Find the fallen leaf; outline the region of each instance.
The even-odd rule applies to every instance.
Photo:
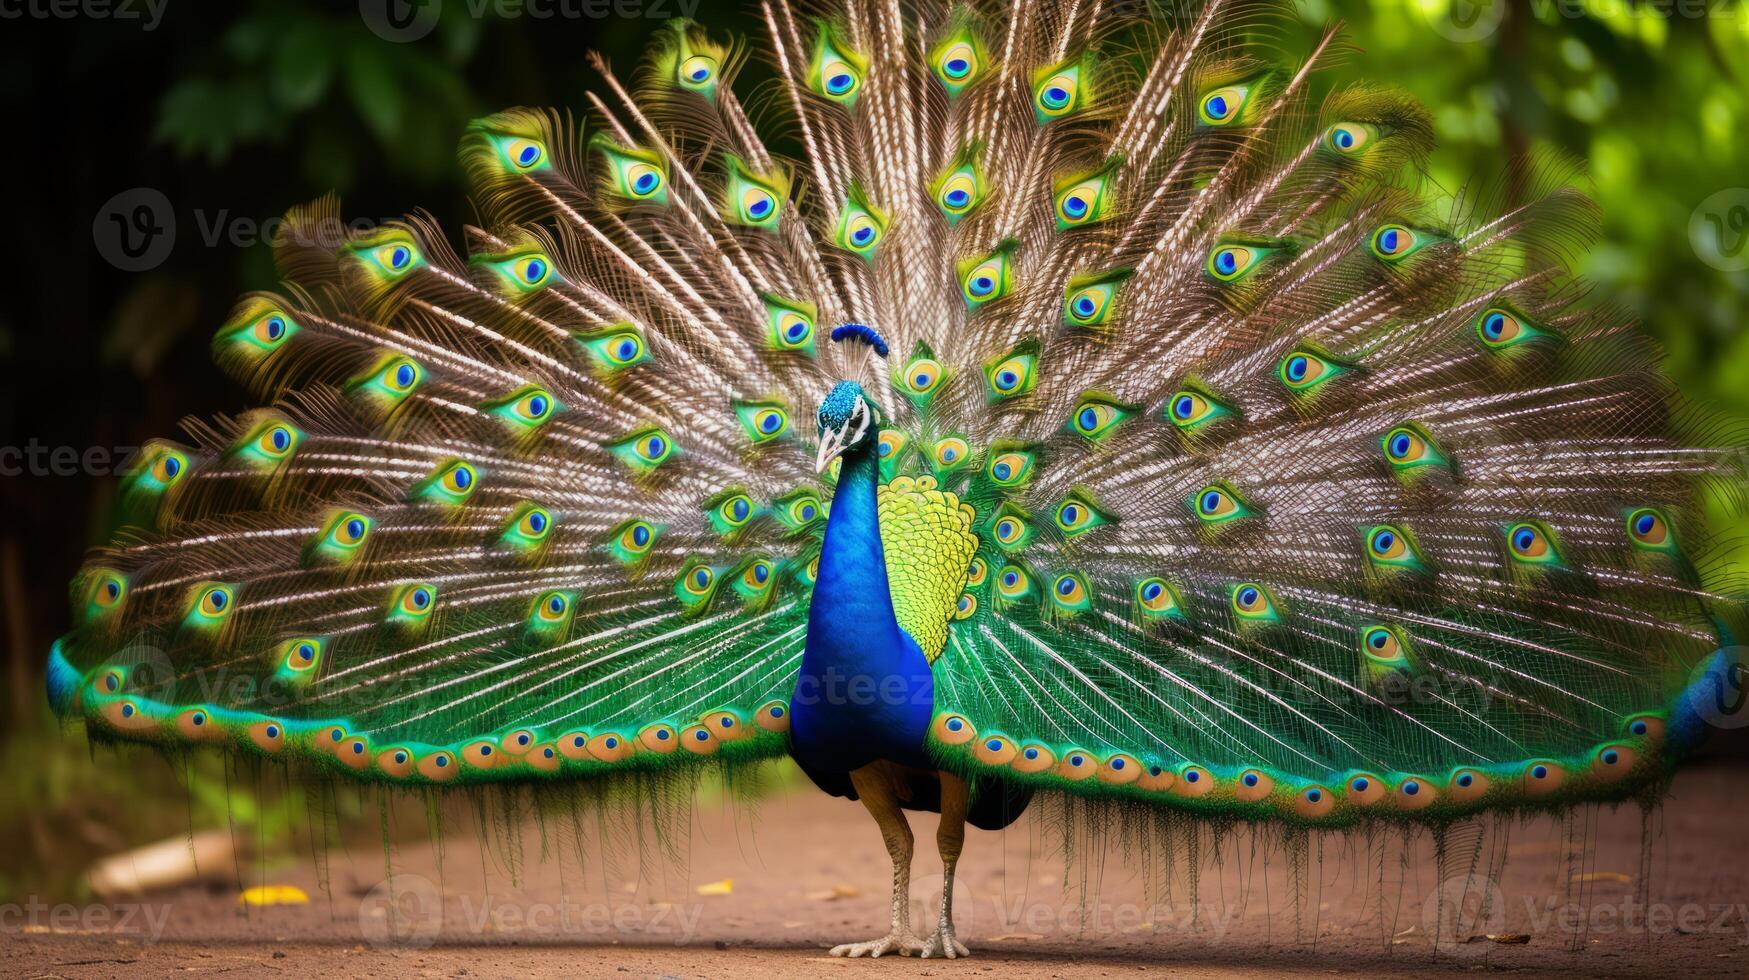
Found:
[[[1486,934],[1487,939],[1498,944],[1528,944],[1531,940],[1530,934]]]
[[[1044,938],[1041,934],[1025,932],[1018,932],[1016,933],[1008,933],[992,937],[990,941],[1012,941],[1036,940]]]
[[[695,888],[695,893],[700,896],[724,896],[731,895],[733,890],[733,878],[727,878],[719,881],[700,885]]]
[[[834,885],[829,889],[809,893],[805,896],[808,900],[817,901],[834,901],[840,899],[857,897],[861,894],[860,889],[852,885],[840,883]]]
[[[308,896],[300,887],[289,885],[267,885],[251,887],[243,890],[239,897],[240,904],[251,906],[290,905],[299,905],[308,904]]]

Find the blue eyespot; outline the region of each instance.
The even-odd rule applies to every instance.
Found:
[[[659,729],[656,734],[657,739],[660,741],[665,741],[669,739],[671,733],[666,729]]]
[[[1012,476],[1012,468],[1010,464],[1005,462],[999,462],[992,467],[992,474],[997,480],[1006,481]]]
[[[1074,504],[1068,504],[1062,508],[1060,515],[1060,519],[1063,524],[1071,526],[1075,525],[1080,519],[1080,510],[1078,506]]]
[[[172,479],[179,473],[181,466],[181,461],[174,456],[166,456],[163,462],[164,471],[167,477]]]
[[[457,467],[452,474],[451,478],[455,486],[459,490],[465,490],[470,486],[473,478],[472,474],[468,468],[464,467]]]
[[[291,441],[291,437],[289,431],[283,427],[276,427],[271,434],[271,442],[275,449],[282,451],[288,448]]]
[[[1040,98],[1049,109],[1060,109],[1067,105],[1070,99],[1070,94],[1067,89],[1057,85],[1046,87]]]
[[[574,739],[574,747],[579,748],[584,747],[586,739],[582,736],[576,736]]]
[[[1259,779],[1257,773],[1246,773],[1243,777],[1244,786],[1255,787],[1258,783]]]
[[[546,414],[548,406],[548,400],[546,396],[537,394],[528,399],[527,406],[528,413],[532,416],[536,418],[542,417]]]
[[[1187,782],[1192,783],[1199,782],[1201,775],[1200,770],[1192,769],[1185,773],[1185,778]]]
[[[1533,768],[1531,773],[1533,778],[1540,779],[1546,778],[1548,771],[1547,767],[1539,764]]]
[[[944,66],[946,73],[951,77],[957,79],[962,77],[970,70],[970,64],[968,60],[962,57],[956,57],[947,61]]]
[[[952,208],[957,210],[965,207],[970,201],[970,193],[962,188],[954,188],[944,195],[945,202]]]
[[[439,768],[446,768],[449,764],[449,760],[447,756],[438,755],[434,761],[436,766]]]
[[[1399,432],[1390,440],[1389,451],[1393,458],[1401,459],[1409,455],[1412,448],[1412,441],[1409,434],[1405,432]]]
[[[1365,792],[1370,786],[1370,782],[1364,778],[1357,778],[1352,782],[1352,787],[1355,792]]]
[[[279,736],[279,730],[277,726],[270,725],[263,731],[268,739],[277,739]]]
[[[1393,228],[1385,231],[1379,236],[1377,244],[1380,251],[1389,254],[1395,253],[1398,249],[1400,232]]]
[[[986,296],[995,289],[995,281],[991,276],[982,274],[973,278],[969,284],[970,291],[976,296]]]
[[[604,740],[604,746],[608,749],[615,749],[619,743],[617,739],[611,736]]]
[[[410,250],[404,246],[397,246],[390,252],[389,262],[391,267],[395,269],[400,269],[407,265],[410,260],[411,256]]]
[[[1005,370],[998,373],[996,377],[996,384],[999,389],[1005,391],[1014,388],[1019,380],[1018,374],[1011,370]]]
[[[636,178],[633,185],[634,191],[641,195],[647,194],[654,190],[660,179],[654,171],[645,171]]]
[[[283,335],[285,328],[285,323],[284,319],[278,316],[273,316],[268,318],[265,325],[268,339],[276,341]]]
[[[413,604],[420,609],[430,604],[431,599],[430,591],[421,588],[414,591],[411,597]]]
[[[528,745],[531,739],[529,735],[525,733],[518,735],[517,741],[519,745]]]
[[[723,717],[720,721],[720,726],[726,729],[728,728],[732,728],[734,724],[734,719],[730,717]]]
[[[538,283],[546,274],[546,263],[538,258],[529,260],[524,271],[525,280],[530,283]]]
[[[405,764],[408,760],[407,753],[398,751],[394,755],[394,760],[396,764]]]
[[[1079,195],[1072,194],[1064,199],[1062,206],[1063,213],[1070,218],[1080,218],[1086,216],[1088,209],[1088,202]]]
[[[800,516],[802,521],[805,522],[813,520],[817,512],[813,504],[804,504],[801,509]]]
[[[1222,96],[1216,95],[1209,98],[1205,103],[1205,109],[1210,117],[1217,120],[1225,118],[1229,112],[1228,101]]]
[[[798,320],[790,325],[786,330],[786,339],[792,342],[797,342],[805,336],[810,326],[805,322]]]
[[[709,740],[710,736],[708,732],[702,729],[695,732],[695,740],[702,742]]]
[[[1059,580],[1057,587],[1059,594],[1066,596],[1071,595],[1075,590],[1077,586],[1076,581],[1072,578],[1066,576]]]
[[[1070,757],[1069,760],[1072,767],[1079,767],[1084,763],[1084,759],[1081,755],[1077,754]]]
[[[1315,804],[1321,801],[1322,797],[1322,792],[1318,789],[1314,788],[1307,791],[1305,795],[1308,802]]]
[[[560,596],[554,596],[549,602],[549,609],[555,614],[563,613],[565,609],[565,600]]]
[[[1195,401],[1190,395],[1181,395],[1174,401],[1173,408],[1174,416],[1182,420],[1190,418],[1195,410]]]
[[[736,520],[745,520],[750,512],[750,505],[745,497],[739,497],[734,500],[732,507],[732,511]]]
[[[775,706],[771,708],[770,713],[773,718],[779,718],[783,717],[785,709],[781,706]]]
[[[1507,324],[1507,317],[1501,312],[1497,311],[1488,315],[1483,322],[1482,329],[1485,336],[1491,340],[1498,340],[1504,335]]]
[[[1072,305],[1073,310],[1076,315],[1084,318],[1092,316],[1097,310],[1097,304],[1090,296],[1082,295],[1076,299]]]
[[[749,214],[755,218],[762,218],[771,211],[772,203],[770,199],[765,197],[760,197],[754,201],[748,208]]]
[[[1337,147],[1345,150],[1353,147],[1355,140],[1353,133],[1346,129],[1339,128],[1334,133],[1332,139]]]
[[[1602,755],[1602,761],[1606,764],[1613,765],[1619,760],[1619,755],[1616,750],[1612,749],[1605,751]]]
[[[524,167],[531,166],[538,158],[540,154],[539,147],[531,143],[523,146],[517,158],[518,164]]]
[[[1029,760],[1036,760],[1040,754],[1036,748],[1027,748],[1023,754]]]
[[[1537,536],[1535,531],[1528,527],[1520,527],[1513,536],[1513,547],[1520,552],[1528,551],[1536,542]]]
[[[1164,586],[1158,582],[1149,582],[1142,590],[1142,598],[1146,601],[1152,601],[1158,598],[1164,592]]]
[[[941,457],[944,462],[953,462],[958,456],[957,451],[950,447],[942,449]]]
[[[537,510],[529,513],[527,517],[527,523],[530,530],[537,534],[544,532],[547,526],[547,518],[545,514]]]
[[[352,746],[352,750],[355,755],[361,754],[366,750],[362,742],[355,742]]]
[[[963,729],[964,723],[960,718],[951,718],[945,723],[948,730],[953,732],[957,732]]]
[[[1223,495],[1218,491],[1211,490],[1205,493],[1201,498],[1200,504],[1202,510],[1206,513],[1212,513],[1219,509]]]
[[[1126,763],[1124,759],[1120,758],[1113,758],[1110,763],[1111,767],[1114,771],[1120,771],[1125,767]]]
[[[693,579],[696,586],[701,589],[709,585],[710,576],[707,570],[701,567],[694,572]]]
[[[1635,528],[1636,532],[1642,535],[1649,534],[1656,525],[1657,519],[1655,515],[1648,511],[1640,515],[1635,522]]]
[[[1247,586],[1239,592],[1239,603],[1243,606],[1249,607],[1256,603],[1260,596],[1259,591],[1254,586]]]
[[[1215,259],[1215,266],[1218,272],[1224,275],[1233,275],[1238,269],[1238,255],[1233,249],[1226,249],[1219,252]]]
[[[1099,417],[1097,411],[1092,408],[1084,408],[1079,414],[1077,420],[1079,427],[1086,431],[1090,431],[1097,428],[1099,423]]]
[[[1019,581],[1019,576],[1017,572],[1009,571],[1003,575],[1003,584],[1011,588],[1017,585]]]
[[[202,726],[205,722],[205,714],[197,713],[191,717],[191,722],[196,726]],[[1613,762],[1613,760],[1605,760],[1608,761]]]
[[[1403,784],[1402,790],[1405,795],[1413,796],[1418,794],[1420,788],[1418,782],[1410,781]]]
[[[1467,787],[1472,785],[1474,778],[1472,774],[1468,773],[1464,773],[1459,776],[1456,781],[1460,787]]]
[[[354,518],[347,523],[347,530],[348,534],[351,538],[356,539],[363,537],[365,530],[365,525],[362,519]]]
[[[666,447],[666,442],[664,438],[658,435],[649,437],[646,443],[646,453],[649,458],[656,458],[660,457],[664,454]]]
[[[1291,381],[1298,382],[1305,378],[1309,369],[1309,361],[1305,356],[1295,354],[1288,362],[1286,369],[1287,376]]]
[[[770,572],[769,566],[762,562],[754,564],[753,571],[756,581],[762,584],[768,579]]]
[[[874,238],[874,228],[865,225],[858,228],[852,232],[851,238],[854,244],[860,246],[868,244]]]
[[[1636,735],[1644,735],[1649,731],[1649,726],[1643,721],[1634,721],[1630,727],[1630,731]]]
[[[848,91],[854,83],[854,77],[848,73],[839,73],[827,78],[826,85],[828,92],[834,95],[841,95]]]

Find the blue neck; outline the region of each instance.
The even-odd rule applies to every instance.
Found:
[[[887,578],[877,510],[878,463],[870,445],[849,451],[843,455],[838,485],[831,504],[809,616],[808,641],[801,671],[817,676],[833,665],[848,672],[879,671],[891,663],[901,643]]]

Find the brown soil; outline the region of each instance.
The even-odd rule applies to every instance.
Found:
[[[709,805],[695,819],[685,869],[657,859],[638,876],[633,845],[622,842],[584,867],[541,852],[539,827],[526,827],[523,863],[514,875],[472,836],[448,836],[440,870],[435,846],[422,840],[396,847],[392,899],[380,849],[355,845],[326,854],[330,896],[323,894],[315,861],[252,874],[250,883],[293,884],[310,892],[309,904],[242,909],[235,887],[149,895],[137,903],[0,909],[0,975],[15,977],[302,976],[419,977],[1116,976],[1224,977],[1263,974],[1516,972],[1651,976],[1743,975],[1749,968],[1749,866],[1744,857],[1741,802],[1749,791],[1749,766],[1720,763],[1684,772],[1654,822],[1649,852],[1640,810],[1582,811],[1563,819],[1497,820],[1447,840],[1446,874],[1460,877],[1479,842],[1478,879],[1446,885],[1449,901],[1433,901],[1442,879],[1429,835],[1326,835],[1296,876],[1296,850],[1277,836],[1236,830],[1218,847],[1181,840],[1145,850],[1110,825],[1103,868],[1063,861],[1064,822],[1047,806],[1002,834],[972,833],[956,893],[960,936],[974,955],[960,962],[895,958],[848,962],[826,956],[829,945],[884,933],[889,865],[872,822],[856,804],[801,790],[761,802],[756,813]],[[919,851],[912,897],[921,924],[941,886],[931,815],[913,816]]]

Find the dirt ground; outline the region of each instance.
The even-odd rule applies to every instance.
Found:
[[[1720,762],[1683,772],[1648,833],[1639,808],[1580,812],[1561,820],[1495,820],[1447,837],[1443,865],[1428,834],[1406,844],[1398,834],[1315,836],[1310,859],[1278,836],[1238,830],[1216,847],[1206,834],[1146,848],[1120,827],[1104,825],[1105,861],[1065,863],[1062,812],[1046,806],[1001,834],[972,832],[955,892],[959,934],[974,954],[965,961],[832,959],[827,947],[884,933],[889,867],[875,828],[858,805],[804,790],[765,800],[755,814],[728,805],[707,807],[695,819],[684,867],[652,860],[639,875],[634,845],[621,841],[583,866],[542,851],[538,827],[525,828],[522,865],[512,871],[471,835],[449,835],[441,849],[423,840],[397,846],[390,885],[381,848],[353,845],[327,851],[327,895],[314,859],[251,875],[246,884],[296,885],[309,894],[309,903],[244,908],[234,884],[147,895],[132,903],[0,909],[0,975],[8,977],[314,976],[327,977],[621,977],[955,976],[1038,977],[1163,975],[1190,978],[1271,975],[1517,972],[1535,975],[1700,977],[1749,974],[1749,864],[1743,847],[1749,766]],[[918,815],[914,913],[926,924],[941,886],[931,815]]]

